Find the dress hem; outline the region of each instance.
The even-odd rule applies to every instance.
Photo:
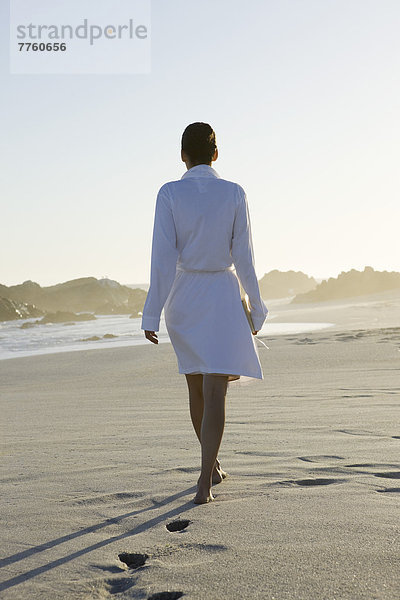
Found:
[[[218,374],[231,376],[235,378],[235,380],[241,376],[255,378],[253,379],[264,380],[263,374],[257,375],[251,374],[247,372],[233,373],[227,373],[227,370],[225,369],[201,370],[203,371],[193,369],[189,369],[185,370],[181,369],[177,369],[180,374]]]

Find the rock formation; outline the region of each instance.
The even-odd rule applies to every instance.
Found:
[[[265,274],[259,282],[260,290],[262,298],[266,300],[276,298],[284,298],[309,291],[313,289],[317,286],[316,280],[300,271],[294,271],[292,270],[284,272],[277,270],[273,270],[266,274]]]
[[[25,319],[42,316],[44,312],[36,307],[35,305],[17,301],[11,299],[7,297],[0,297],[0,321],[4,321],[20,319]],[[1,289],[0,293],[4,293]]]
[[[394,289],[400,289],[400,273],[394,271],[390,272],[386,271],[375,271],[371,266],[366,266],[363,271],[358,271],[354,269],[347,272],[341,272],[337,278],[331,278],[324,280],[313,290],[306,293],[298,294],[292,301],[292,303],[299,303],[318,302],[372,294]]]
[[[0,296],[13,302],[33,305],[42,312],[34,315],[24,313],[18,316],[18,312],[10,313],[10,307],[4,308],[0,316],[0,320],[8,320],[12,318],[27,318],[31,316],[39,316],[46,312],[66,311],[75,313],[84,312],[92,312],[96,314],[131,314],[136,317],[143,308],[147,292],[141,289],[132,289],[113,280],[105,278],[99,280],[93,277],[85,277],[46,287],[42,287],[38,284],[30,280],[26,281],[21,284],[8,287],[0,284]]]

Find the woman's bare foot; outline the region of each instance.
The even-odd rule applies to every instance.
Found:
[[[197,484],[197,493],[194,499],[193,498],[193,502],[197,504],[201,504],[210,502],[214,500],[214,496],[213,496],[209,485],[205,484],[205,485],[199,480],[202,478],[199,478]]]
[[[216,459],[216,460],[212,475],[212,482],[213,484],[217,484],[227,477],[228,474],[222,469],[220,463],[218,459]]]

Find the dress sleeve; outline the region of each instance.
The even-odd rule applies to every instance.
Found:
[[[261,297],[257,277],[255,271],[255,265],[252,238],[250,218],[246,194],[242,187],[238,186],[239,192],[239,200],[234,221],[231,253],[238,277],[244,290],[248,294],[251,313],[255,329],[259,331],[262,327],[268,313],[268,309]]]
[[[170,204],[169,196],[165,185],[160,188],[157,196],[154,221],[151,260],[151,264],[150,285],[143,310],[141,329],[151,331],[159,331],[160,318],[163,307],[171,289],[175,276],[178,255],[176,233],[175,225]]]

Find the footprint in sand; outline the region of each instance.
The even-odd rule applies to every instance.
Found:
[[[302,456],[296,457],[300,460],[307,462],[324,462],[331,459],[338,460],[342,460],[345,458],[340,456],[334,455],[312,455],[310,456]]]
[[[112,595],[122,593],[126,591],[135,585],[135,581],[130,578],[120,578],[110,579],[104,582],[104,585],[107,592]]]
[[[337,341],[345,341],[357,339],[358,338],[354,335],[344,334],[337,334],[336,336],[335,334],[336,340]]]
[[[171,532],[175,532],[185,530],[191,522],[190,520],[185,519],[183,520],[176,520],[171,522],[166,525],[167,530]]]
[[[353,395],[342,395],[342,398],[364,398],[373,397],[373,395],[371,394],[355,394]]]
[[[345,428],[347,429],[340,429],[336,430],[337,432],[346,434],[350,435],[361,436],[382,437],[384,437],[380,434],[377,434],[373,432],[367,430],[363,430],[349,429]]]
[[[129,553],[123,552],[118,555],[119,560],[128,566],[129,568],[134,569],[138,568],[144,565],[149,557],[147,554],[135,553]]]
[[[387,489],[376,490],[377,492],[382,493],[400,493],[400,488],[385,488]]]
[[[132,502],[143,497],[145,494],[141,492],[118,492],[111,494],[104,494],[102,495],[83,498],[79,498],[72,500],[73,504],[92,506],[93,505],[110,504],[116,502]]]
[[[328,485],[332,484],[339,483],[346,481],[345,479],[321,478],[307,478],[309,479],[291,480],[276,481],[275,484],[284,485],[293,485],[293,484],[304,487],[318,486],[323,485]]]
[[[336,483],[343,481],[338,479],[322,478],[316,478],[314,479],[310,479],[294,480],[295,485],[306,486],[328,485]]]
[[[393,472],[373,473],[374,476],[383,478],[396,479],[400,479],[400,471],[393,471]]]
[[[291,454],[289,453],[276,452],[260,451],[242,451],[234,450],[235,454],[247,455],[251,456],[270,457],[276,457],[291,456]]]
[[[398,464],[382,463],[354,463],[352,464],[344,465],[344,467],[349,468],[393,468],[391,469],[400,467],[399,466]]]
[[[117,574],[125,573],[125,568],[114,565],[104,565],[92,564],[93,567],[105,572],[113,573]]]
[[[179,591],[169,591],[165,592],[160,592],[150,595],[147,600],[176,600],[180,598],[184,595],[183,592]]]

